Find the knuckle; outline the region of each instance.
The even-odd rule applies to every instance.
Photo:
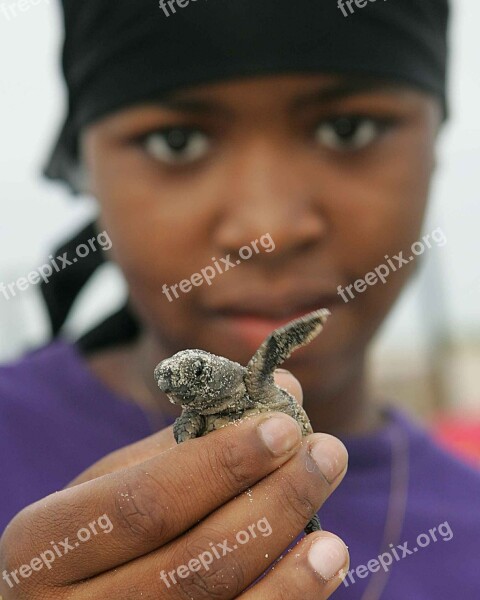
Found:
[[[144,543],[153,543],[157,541],[168,533],[168,526],[162,501],[164,497],[164,487],[150,474],[142,473],[139,469],[132,479],[123,482],[114,499],[114,513],[118,521],[119,528],[127,534],[127,539],[140,540]],[[158,494],[161,487],[162,493]]]
[[[208,450],[206,457],[212,474],[220,474],[222,479],[222,483],[226,486],[229,492],[237,494],[245,488],[251,480],[252,474],[252,462],[247,460],[247,453],[241,448],[239,444],[230,439],[226,439],[224,444],[220,447],[213,447]],[[218,486],[218,480],[214,483]]]
[[[295,481],[290,477],[285,477],[281,482],[281,492],[279,496],[279,502],[285,517],[291,525],[297,528],[299,524],[303,527],[313,515],[317,509],[315,501],[311,496],[309,487],[305,487],[299,486],[297,481]]]
[[[169,562],[177,572],[183,567],[188,571],[188,575],[183,577],[176,577],[177,585],[175,586],[181,599],[186,600],[207,598],[213,600],[229,597],[236,597],[246,586],[245,568],[232,551],[223,556],[223,551],[211,541],[219,539],[218,532],[212,531],[212,536],[205,532],[193,541],[184,538],[182,544],[178,545],[172,558]],[[191,561],[198,561],[194,569],[190,568]]]
[[[243,590],[244,576],[241,564],[233,558],[229,558],[228,561],[220,560],[218,565],[213,569],[206,571],[203,575],[199,572],[193,573],[190,581],[186,578],[187,586],[185,589],[188,598],[196,598],[199,590],[204,589],[207,597],[214,600],[229,597],[233,594],[235,596]]]

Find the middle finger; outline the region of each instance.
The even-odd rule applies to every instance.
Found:
[[[92,581],[87,591],[97,598],[107,589],[115,591],[115,598],[127,600],[130,581],[137,580],[137,594],[142,593],[142,598],[156,598],[182,600],[187,598],[228,600],[236,597],[261,575],[297,536],[314,513],[339,484],[346,470],[347,452],[342,443],[331,435],[313,434],[304,440],[300,451],[287,463],[254,486],[213,513],[185,535],[159,550],[133,562],[97,581]]]

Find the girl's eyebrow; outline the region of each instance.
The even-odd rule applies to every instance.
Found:
[[[191,98],[181,98],[172,96],[160,99],[157,103],[160,107],[176,111],[200,115],[211,116],[222,116],[229,117],[234,113],[227,106],[213,100],[207,100]]]
[[[293,112],[303,109],[310,105],[328,104],[336,100],[343,99],[364,92],[391,92],[405,86],[391,82],[369,79],[368,77],[360,78],[354,77],[324,85],[315,91],[311,91],[296,99],[290,104]],[[234,116],[234,110],[223,103],[212,99],[182,97],[179,95],[173,94],[157,99],[156,104],[161,108],[174,111],[205,116],[212,116],[228,118]]]
[[[310,92],[293,102],[293,110],[303,109],[307,106],[311,105],[326,104],[360,94],[364,92],[392,92],[399,89],[404,86],[390,82],[384,82],[377,80],[371,80],[367,79],[356,79],[341,81],[331,84],[313,92]]]

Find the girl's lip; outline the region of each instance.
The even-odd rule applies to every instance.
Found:
[[[209,310],[218,316],[231,318],[257,318],[274,322],[284,323],[315,310],[325,308],[331,309],[340,303],[339,294],[334,291],[326,293],[303,290],[299,287],[290,289],[288,294],[281,295],[265,291],[261,292],[253,291],[248,294],[244,293],[235,297],[232,292],[229,300],[218,301],[210,304]]]
[[[242,344],[246,344],[252,351],[256,350],[267,337],[275,330],[285,325],[289,322],[306,314],[311,311],[303,309],[289,314],[283,317],[266,316],[257,314],[237,313],[229,313],[222,315],[222,320],[225,326],[225,335],[234,339],[241,340]],[[311,309],[320,308],[331,308],[328,306],[318,306]]]
[[[255,350],[272,331],[285,324],[292,319],[269,319],[260,317],[248,316],[239,316],[227,317],[227,325],[235,338],[240,339],[250,347]]]

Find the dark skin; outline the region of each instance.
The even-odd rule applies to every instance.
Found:
[[[91,190],[100,201],[102,224],[113,241],[112,254],[126,276],[133,305],[145,328],[137,344],[86,358],[93,370],[107,385],[142,406],[168,408],[166,401],[153,387],[152,371],[158,361],[186,347],[201,348],[246,364],[268,327],[301,311],[328,306],[333,313],[323,333],[306,348],[297,351],[287,364],[302,383],[305,407],[316,430],[331,432],[368,432],[382,424],[366,390],[364,368],[366,346],[411,273],[412,263],[346,305],[337,294],[337,285],[345,287],[418,239],[434,160],[434,143],[440,120],[438,102],[417,91],[371,82],[360,92],[357,81],[333,77],[292,75],[220,83],[175,93],[165,103],[127,108],[87,128],[81,142]],[[297,424],[287,415],[259,415],[176,447],[170,428],[104,458],[64,489],[19,513],[0,541],[0,570],[12,571],[50,547],[50,540],[75,539],[77,530],[105,513],[111,518],[113,529],[68,554],[50,570],[39,571],[12,589],[0,579],[0,592],[6,600],[30,597],[77,600],[90,598],[143,599],[318,599],[328,598],[340,584],[339,570],[349,568],[345,545],[330,532],[311,533],[262,580],[245,591],[302,530],[306,522],[340,483],[348,467],[345,447],[332,435],[316,433],[302,439]],[[275,251],[259,253],[235,268],[169,302],[161,286],[176,284],[211,263],[211,257],[231,255],[268,232],[275,242]],[[273,535],[259,536],[200,571],[193,572],[167,587],[158,574],[189,562],[206,549],[267,516]],[[302,401],[299,383],[285,372],[276,378]],[[169,138],[178,149],[171,154],[164,128],[186,128],[194,132]],[[349,118],[333,126],[332,118]],[[317,546],[330,540],[334,547]],[[350,118],[362,116],[360,124]]]

